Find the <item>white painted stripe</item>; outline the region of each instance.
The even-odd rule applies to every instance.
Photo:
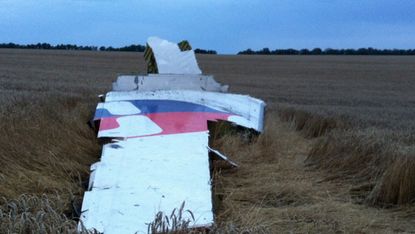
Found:
[[[185,208],[192,211],[196,219],[195,226],[210,226],[213,222],[213,214],[211,200],[211,191],[208,152],[208,132],[204,132],[156,136],[142,138],[136,138],[105,145],[100,163],[95,165],[95,173],[92,191],[86,192],[83,203],[81,219],[86,228],[95,228],[99,231],[107,234],[116,233],[147,233],[147,223],[151,222],[158,211],[162,211],[169,215],[174,208],[180,207],[181,203],[185,201]]]
[[[140,136],[156,134],[161,133],[162,129],[155,123],[151,119],[146,116],[140,115],[134,115],[132,116],[128,116],[118,117],[117,120],[119,127],[114,129],[106,130],[100,130],[98,133],[98,137],[125,137]]]
[[[222,85],[214,80],[213,76],[200,75],[190,74],[185,75],[169,74],[150,74],[147,76],[122,75],[117,78],[117,81],[113,82],[113,91],[130,91],[135,90],[146,91],[169,90],[189,90],[206,91],[223,92],[227,92],[229,86],[225,85]]]
[[[120,102],[115,102],[99,103],[98,109],[99,108],[104,108],[108,110],[111,114],[116,115],[129,115],[138,114],[142,112],[135,106],[130,102],[124,101],[118,101]]]

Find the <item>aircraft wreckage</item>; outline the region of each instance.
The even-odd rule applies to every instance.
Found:
[[[197,63],[194,52],[186,41],[176,44],[152,36],[147,43],[147,48],[144,54],[148,65],[148,75],[120,75],[112,85],[112,90],[105,95],[105,102],[99,103],[93,120],[98,128],[98,138],[105,140],[100,161],[92,165],[89,186],[83,200],[80,227],[105,233],[147,233],[148,225],[159,211],[168,214],[184,202],[187,209],[191,211],[194,217],[193,227],[211,227],[214,222],[214,214],[212,209],[211,178],[209,166],[209,153],[215,154],[223,159],[228,160],[225,156],[209,147],[209,136],[208,121],[224,120],[239,126],[261,132],[264,127],[264,116],[265,102],[248,96],[227,93],[228,86],[224,86],[215,81],[212,76],[203,75]]]

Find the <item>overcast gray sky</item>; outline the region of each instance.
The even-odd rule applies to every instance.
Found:
[[[81,45],[112,46],[116,47],[132,44],[144,44],[147,38],[154,35],[173,41],[188,39],[194,47],[216,50],[221,53],[234,53],[248,48],[257,49],[268,47],[272,49],[279,48],[355,48],[372,46],[378,48],[415,48],[415,0],[409,0],[249,0],[162,0],[158,1],[143,0],[139,1],[123,0],[0,0],[0,42],[28,43],[47,42],[52,44],[69,43]]]

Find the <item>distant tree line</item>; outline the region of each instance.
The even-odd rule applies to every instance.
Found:
[[[0,48],[9,48],[30,49],[34,49],[55,50],[77,50],[98,51],[133,51],[142,52],[145,50],[145,46],[141,45],[132,45],[121,47],[116,48],[109,46],[111,47],[100,46],[102,47],[92,46],[80,46],[73,44],[64,44],[52,45],[48,43],[44,43],[30,44],[24,45],[12,43],[0,43]]]
[[[95,46],[80,46],[73,44],[64,44],[52,45],[48,43],[42,43],[22,45],[13,43],[1,43],[0,48],[10,48],[29,49],[33,49],[56,50],[75,50],[98,51],[125,51],[144,52],[146,46],[137,44],[138,45],[132,45],[121,47],[113,47],[111,46],[107,47],[103,46],[99,47]],[[206,54],[217,54],[217,52],[213,50],[195,49],[195,53]]]
[[[99,50],[102,51],[123,51],[144,52],[146,47],[147,46],[139,45],[140,44],[134,45],[135,44],[127,46],[116,48],[110,46],[108,47],[103,46],[99,47]]]
[[[254,54],[263,55],[415,55],[415,49],[377,49],[369,47],[370,48],[348,49],[336,49],[326,48],[328,49],[315,48],[310,50],[308,49],[303,49],[299,50],[295,49],[281,49],[271,50],[268,48],[264,48],[261,50],[256,51],[249,49],[242,51],[238,52],[238,54],[251,55],[256,55]]]
[[[269,48],[265,48],[256,51],[249,49],[238,52],[238,54],[251,55],[259,54],[260,55],[415,55],[415,49],[379,49],[368,47],[369,48],[349,49],[336,49],[328,48],[324,50],[320,48],[308,49],[280,49],[270,50]],[[107,47],[103,46],[99,47],[95,46],[80,46],[73,44],[64,44],[52,45],[48,43],[41,43],[24,45],[12,43],[0,43],[0,48],[8,48],[31,49],[58,50],[75,50],[98,51],[125,51],[144,52],[146,46],[137,44],[121,47],[113,47],[111,46]],[[198,48],[193,51],[199,54],[217,54],[216,50],[207,50]]]
[[[196,52],[194,53],[201,54],[216,54],[218,53],[214,50],[207,50],[196,48],[198,49],[193,50]]]
[[[79,46],[71,44],[64,44],[52,45],[48,43],[44,43],[30,44],[24,45],[12,43],[0,43],[0,48],[10,48],[29,49],[36,49],[55,50],[86,50],[97,51],[99,47],[93,46]]]

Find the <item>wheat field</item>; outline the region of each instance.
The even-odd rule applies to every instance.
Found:
[[[198,60],[204,73],[214,75],[218,81],[231,86],[231,92],[247,94],[264,99],[267,103],[266,133],[248,139],[242,134],[236,134],[232,131],[215,137],[212,144],[241,166],[237,169],[216,169],[214,175],[216,225],[211,232],[226,233],[244,232],[253,233],[368,233],[415,232],[415,91],[415,57],[405,56],[258,56],[198,55]],[[99,159],[100,147],[93,130],[86,125],[93,115],[98,95],[108,91],[117,74],[145,73],[145,65],[142,53],[117,52],[56,51],[0,49],[0,233],[53,233],[74,232],[79,215],[83,192],[88,181],[89,165]]]

